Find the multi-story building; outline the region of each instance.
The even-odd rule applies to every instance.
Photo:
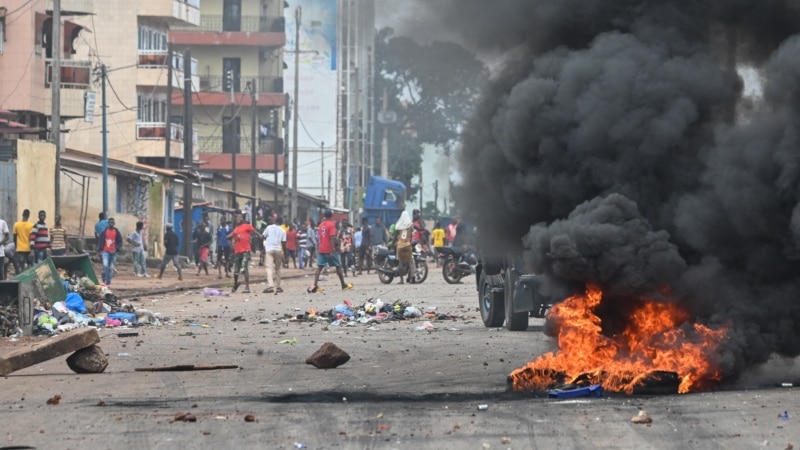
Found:
[[[231,176],[230,189],[239,192],[249,192],[258,174],[283,170],[284,157],[283,120],[286,102],[283,83],[283,50],[286,40],[283,0],[202,0],[199,25],[175,27],[170,29],[169,41],[175,51],[189,50],[192,59],[197,59],[198,88],[191,98],[192,123],[197,132],[196,144],[198,164],[197,168],[202,172],[222,173]],[[182,108],[187,98],[177,92],[172,98],[173,114],[177,122],[182,120]]]

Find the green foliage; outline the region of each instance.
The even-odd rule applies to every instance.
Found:
[[[388,126],[389,156],[389,177],[404,182],[409,189],[408,200],[414,200],[419,186],[411,186],[411,180],[421,174],[423,144],[432,144],[449,153],[457,142],[460,129],[469,117],[478,98],[479,92],[488,78],[488,69],[474,54],[458,44],[449,42],[434,42],[422,45],[407,37],[393,35],[393,29],[383,28],[376,36],[375,54],[376,76],[375,85],[377,110],[382,108],[382,96],[385,89],[388,98],[387,108],[397,113],[397,122]],[[376,168],[380,166],[381,141],[384,126],[378,124],[375,135],[375,154]]]

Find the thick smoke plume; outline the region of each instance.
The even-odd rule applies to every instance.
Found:
[[[589,0],[439,0],[419,3],[420,15],[447,25],[475,49],[505,54],[505,65],[488,86],[473,120],[466,127],[457,165],[463,178],[460,206],[479,229],[487,248],[501,253],[523,247],[531,268],[566,286],[594,281],[618,296],[643,295],[670,289],[670,296],[684,302],[697,321],[730,325],[730,338],[718,358],[729,379],[774,353],[791,356],[800,354],[800,100],[800,7],[795,0],[611,0],[600,2]],[[745,98],[741,67],[756,68],[763,93],[759,98]]]

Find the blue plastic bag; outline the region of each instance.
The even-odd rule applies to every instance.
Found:
[[[86,312],[86,308],[84,303],[84,299],[78,293],[72,292],[67,295],[65,302],[66,305],[69,310],[77,312],[82,313]]]
[[[108,318],[120,320],[124,322],[126,321],[131,324],[137,323],[137,318],[136,314],[132,313],[120,312],[109,314],[107,316]]]

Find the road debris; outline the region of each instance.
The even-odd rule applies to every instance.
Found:
[[[100,373],[104,372],[108,365],[108,359],[102,349],[95,344],[77,351],[67,358],[66,362],[71,370],[76,373]]]
[[[631,418],[631,422],[637,424],[650,424],[652,423],[652,419],[648,412],[644,410],[640,410],[638,414],[635,416]]]
[[[344,364],[350,359],[350,355],[331,342],[326,342],[313,354],[306,360],[306,364],[311,364],[320,369],[326,369],[335,368]]]
[[[185,365],[175,365],[171,366],[157,367],[135,368],[135,371],[155,372],[176,371],[201,371],[214,370],[239,369],[239,365],[224,365],[220,364],[214,365],[194,365],[189,364]]]
[[[0,357],[0,375],[7,375],[14,372],[69,353],[100,343],[100,338],[95,328],[84,328],[70,333],[65,333],[54,338],[38,342],[16,349]]]

